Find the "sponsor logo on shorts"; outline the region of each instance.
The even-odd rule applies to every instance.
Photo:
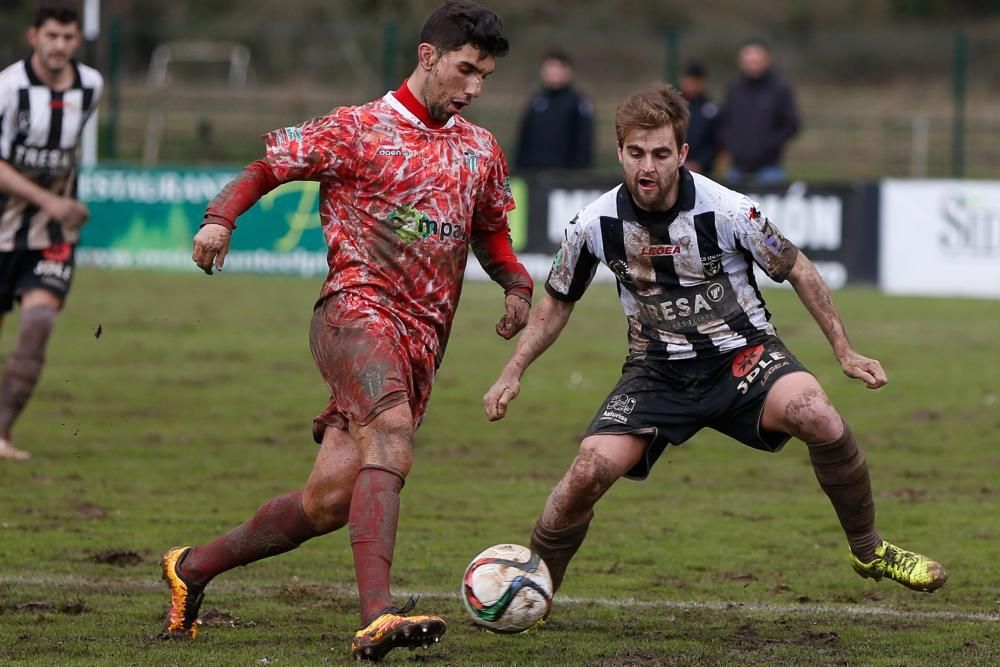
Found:
[[[789,366],[791,363],[783,352],[777,351],[764,352],[764,346],[759,345],[752,348],[745,349],[734,358],[732,369],[734,377],[742,379],[737,386],[737,391],[742,395],[746,395],[754,383],[760,378],[761,382],[766,383],[776,371]]]
[[[64,242],[51,245],[41,250],[41,254],[43,259],[54,262],[67,262],[71,258],[72,252],[72,247],[68,244]]]
[[[737,378],[743,378],[750,372],[760,359],[764,350],[764,345],[756,345],[756,346],[745,348],[738,353],[734,358],[731,367],[733,376]]]
[[[636,399],[631,397],[626,394],[614,395],[610,400],[609,400],[600,420],[607,420],[616,421],[620,423],[628,423],[628,417],[633,411],[637,403]]]
[[[360,376],[360,381],[363,389],[368,396],[373,399],[379,399],[384,383],[384,370],[376,364],[368,363],[362,370]]]
[[[46,279],[54,279],[64,282],[68,282],[72,276],[73,268],[61,262],[42,260],[37,263],[34,269],[34,274],[40,277],[46,282],[53,282]]]

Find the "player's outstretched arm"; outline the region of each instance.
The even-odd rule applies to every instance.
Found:
[[[888,379],[879,361],[861,355],[855,351],[849,341],[840,316],[830,292],[812,262],[800,251],[787,279],[830,343],[844,373],[849,377],[863,381],[868,388],[875,389],[885,385]]]
[[[515,350],[502,371],[500,376],[484,397],[484,407],[487,418],[491,421],[499,420],[506,415],[508,405],[520,392],[520,379],[529,365],[536,359],[557,339],[572,313],[574,302],[559,301],[546,293],[540,302],[534,309],[527,325],[517,343]]]
[[[261,159],[248,165],[241,174],[223,188],[208,206],[200,229],[194,238],[194,248],[192,258],[197,265],[210,276],[214,269],[222,271],[225,258],[229,250],[232,230],[236,228],[236,219],[254,205],[259,199],[278,186],[280,183],[266,160]]]

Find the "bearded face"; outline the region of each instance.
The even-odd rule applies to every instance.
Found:
[[[673,128],[666,125],[653,129],[637,128],[629,131],[618,149],[618,156],[624,170],[625,184],[637,205],[644,210],[657,212],[669,210],[678,199],[679,169],[685,162],[689,146],[685,144],[678,148]]]

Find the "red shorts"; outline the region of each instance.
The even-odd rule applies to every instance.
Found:
[[[436,369],[436,356],[427,345],[408,336],[402,322],[372,302],[353,295],[340,293],[331,295],[315,309],[310,328],[310,347],[317,366],[330,390],[330,399],[327,408],[314,419],[313,434],[317,443],[321,443],[324,431],[328,425],[345,431],[349,422],[364,426],[381,412],[404,402],[409,402],[415,428],[419,425],[426,410]]]

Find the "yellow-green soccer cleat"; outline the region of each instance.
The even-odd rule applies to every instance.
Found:
[[[191,547],[175,547],[168,550],[162,558],[163,579],[167,582],[171,595],[171,602],[160,637],[164,639],[197,639],[199,623],[197,616],[204,597],[204,586],[199,586],[184,579],[178,570],[178,564]]]
[[[367,626],[356,633],[352,643],[351,654],[355,660],[378,662],[390,651],[395,648],[426,648],[439,641],[446,630],[446,623],[442,618],[431,615],[422,615],[404,616],[415,607],[416,600],[412,597],[403,608],[388,608]]]
[[[943,586],[949,576],[941,564],[923,555],[901,549],[883,540],[875,550],[876,558],[868,563],[862,563],[852,552],[850,556],[853,568],[860,575],[877,581],[884,577],[891,579],[913,590],[931,592]]]

